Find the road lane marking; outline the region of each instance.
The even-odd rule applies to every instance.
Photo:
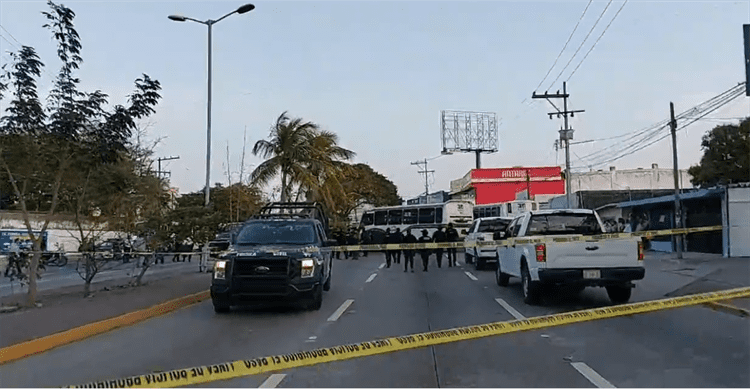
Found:
[[[269,378],[264,381],[259,387],[260,388],[276,388],[279,383],[285,378],[286,374],[272,374]]]
[[[510,314],[518,320],[524,320],[527,318],[524,316],[501,298],[496,298],[495,301],[508,311]]]
[[[617,388],[605,379],[595,371],[586,364],[582,362],[572,362],[571,365],[580,373],[594,385],[599,388]]]
[[[377,275],[377,273],[372,273],[374,274],[371,274],[369,278],[366,281],[366,283],[369,283],[374,280]]]
[[[386,265],[385,263],[381,263],[379,267],[379,269],[383,269]]]
[[[530,318],[526,320],[516,320],[499,322],[405,335],[331,347],[327,347],[290,353],[181,369],[89,383],[71,387],[165,387],[169,388],[218,381],[270,372],[283,371],[290,369],[414,349],[455,342],[489,337],[618,317],[629,316],[697,305],[713,301],[750,297],[750,286],[714,292],[582,310]]]
[[[326,320],[329,321],[336,321],[343,313],[354,301],[353,299],[348,299]]]
[[[465,271],[465,274],[471,279],[475,281],[479,280],[470,272],[468,271]]]

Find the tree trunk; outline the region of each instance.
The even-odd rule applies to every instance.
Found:
[[[286,171],[282,170],[282,176],[280,200],[282,202],[286,202],[287,200],[287,196],[286,198],[287,192],[287,175]]]
[[[26,304],[27,307],[32,307],[36,304],[37,294],[37,272],[40,259],[41,255],[41,235],[36,239],[35,239],[33,244],[34,250],[29,266],[29,270],[28,274],[29,278],[29,285]]]

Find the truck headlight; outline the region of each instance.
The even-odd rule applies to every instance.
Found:
[[[304,278],[308,278],[313,276],[314,272],[314,260],[312,259],[306,259],[301,261],[301,277]]]
[[[214,279],[225,279],[226,277],[226,267],[227,261],[221,260],[215,262],[214,267],[214,271],[213,273]]]

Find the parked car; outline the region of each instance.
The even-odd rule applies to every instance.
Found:
[[[468,244],[474,244],[479,241],[486,241],[499,240],[503,239],[505,230],[513,219],[512,217],[482,217],[474,220],[467,232],[464,242]],[[465,247],[465,259],[467,264],[474,263],[476,271],[484,268],[488,262],[497,263],[498,259],[497,254],[497,246],[484,246],[480,247]]]
[[[644,279],[643,246],[639,238],[608,239],[597,239],[592,236],[604,233],[604,227],[597,213],[589,209],[561,209],[528,212],[514,218],[506,229],[508,246],[497,247],[499,261],[496,271],[496,281],[499,286],[507,286],[510,276],[521,278],[524,301],[528,304],[537,304],[549,286],[570,286],[578,290],[592,286],[605,287],[612,303],[625,303],[630,299],[635,280]],[[515,243],[515,239],[530,238],[544,240],[544,243]]]

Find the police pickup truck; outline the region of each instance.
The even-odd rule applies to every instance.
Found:
[[[524,301],[528,304],[536,304],[550,286],[569,286],[579,291],[589,286],[605,287],[612,303],[626,303],[631,297],[632,281],[644,279],[643,248],[640,238],[597,239],[594,235],[603,234],[604,229],[597,212],[587,209],[559,209],[528,212],[516,217],[507,227],[505,244],[497,248],[499,261],[496,271],[496,281],[499,286],[507,286],[510,276],[521,278]]]
[[[324,291],[330,290],[331,283],[332,255],[327,247],[335,246],[336,241],[328,239],[328,223],[320,205],[313,203],[273,203],[264,207],[259,215],[245,222],[233,238],[229,250],[214,263],[210,292],[215,312],[228,312],[231,306],[254,302],[274,300],[304,301],[307,307],[316,310],[320,309]]]

